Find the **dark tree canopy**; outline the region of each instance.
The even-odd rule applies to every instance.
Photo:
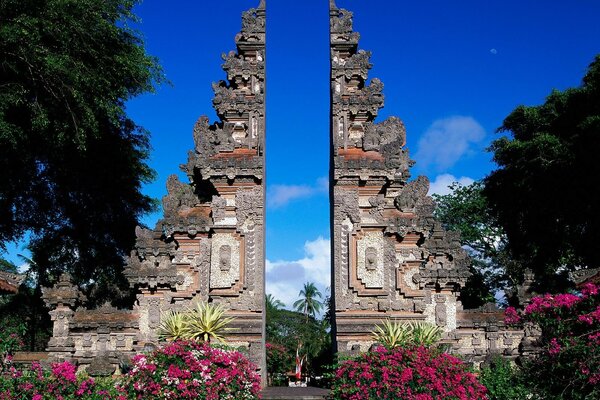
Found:
[[[494,292],[513,286],[519,273],[510,267],[514,264],[509,259],[506,248],[507,242],[505,233],[491,214],[486,199],[483,195],[483,181],[477,181],[469,185],[461,185],[456,182],[451,185],[452,192],[446,195],[433,195],[437,206],[434,214],[444,225],[446,229],[461,232],[461,244],[466,247],[472,261],[471,270],[472,274],[465,287],[461,291],[461,301],[466,308],[475,308],[494,301]]]
[[[127,25],[136,19],[131,10],[138,0],[0,0],[0,172],[0,244],[20,239],[26,233],[30,234],[30,245],[41,283],[45,285],[62,270],[68,269],[80,285],[96,282],[101,291],[121,282],[122,256],[134,245],[134,230],[140,216],[152,210],[156,202],[141,193],[141,185],[153,179],[154,171],[146,164],[149,153],[149,134],[127,116],[125,106],[127,99],[152,90],[164,78],[155,58],[146,55],[141,36]]]
[[[600,253],[597,249],[600,238],[600,166],[597,159],[600,148],[600,57],[596,57],[587,72],[580,87],[550,93],[544,104],[537,106],[519,106],[507,117],[499,131],[510,132],[511,137],[502,137],[494,141],[490,149],[498,166],[485,180],[484,194],[488,199],[493,214],[506,232],[511,252],[528,268],[535,272],[540,283],[548,285],[556,282],[556,271],[579,267],[596,267],[600,265]]]

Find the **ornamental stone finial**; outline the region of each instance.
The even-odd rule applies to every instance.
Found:
[[[338,9],[336,5],[335,0],[329,0],[329,4],[330,10],[334,10]]]
[[[260,2],[257,8],[260,9],[266,9],[266,0],[260,0]]]

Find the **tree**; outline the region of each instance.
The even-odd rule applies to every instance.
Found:
[[[308,320],[309,315],[313,317],[322,309],[323,305],[317,298],[322,298],[322,294],[320,292],[312,282],[305,282],[303,289],[299,293],[300,299],[293,303],[293,307],[298,311],[303,313]]]
[[[560,91],[554,90],[541,106],[519,106],[505,119],[498,131],[511,133],[511,137],[501,137],[493,142],[490,148],[499,167],[485,179],[484,194],[487,198],[493,214],[507,234],[510,252],[523,262],[523,267],[531,269],[536,275],[537,281],[547,289],[558,290],[565,280],[557,276],[557,272],[600,265],[600,254],[596,249],[600,236],[600,191],[595,190],[599,183],[600,165],[596,159],[600,146],[600,55],[590,65],[580,87]]]
[[[141,193],[141,185],[154,179],[154,171],[146,164],[149,153],[149,133],[127,116],[125,108],[126,100],[152,90],[164,78],[155,58],[146,55],[140,35],[128,25],[137,18],[131,11],[138,0],[3,0],[0,6],[0,160],[0,244],[21,239],[27,232],[41,285],[50,285],[62,270],[68,270],[93,301],[114,296],[117,286],[126,287],[122,273],[122,257],[134,245],[134,230],[140,216],[154,209],[156,202]]]
[[[281,301],[279,299],[275,299],[273,295],[271,294],[267,294],[265,298],[265,302],[267,311],[268,314],[269,310],[273,311],[285,307],[285,304]]]
[[[488,203],[482,192],[484,187],[482,181],[477,181],[469,185],[462,185],[456,182],[450,186],[451,193],[444,195],[433,194],[437,206],[434,214],[444,225],[446,229],[461,232],[461,245],[465,246],[472,260],[471,270],[472,274],[465,286],[461,291],[461,301],[466,308],[478,307],[488,302],[494,302],[494,293],[500,290],[509,288],[515,289],[521,273],[520,265],[510,255],[508,249],[508,239],[503,229],[492,214]]]
[[[300,343],[302,344],[301,349],[302,355],[306,355],[306,366],[308,370],[313,372],[323,366],[332,362],[331,354],[331,336],[327,330],[328,326],[327,321],[318,320],[311,316],[307,317],[304,313],[283,309],[271,310],[267,309],[266,341],[272,344],[285,346],[288,355],[295,355]]]

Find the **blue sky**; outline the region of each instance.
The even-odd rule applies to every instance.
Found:
[[[408,147],[417,163],[412,175],[426,174],[433,183],[432,189],[440,193],[451,180],[466,182],[483,177],[493,169],[489,154],[483,151],[497,135],[495,131],[507,114],[519,104],[538,105],[551,90],[578,85],[594,55],[600,53],[600,2],[595,0],[559,1],[485,1],[477,0],[443,1],[337,0],[338,6],[355,12],[354,27],[361,35],[360,48],[373,52],[371,76],[383,80],[386,103],[379,120],[391,115],[399,116],[407,126]],[[267,290],[290,305],[304,281],[313,280],[324,290],[329,278],[329,216],[327,187],[329,132],[329,79],[328,0],[308,0],[300,2],[268,0],[267,9],[267,255],[268,261]],[[156,94],[143,96],[130,102],[128,108],[134,119],[152,132],[152,166],[158,173],[158,179],[143,190],[158,199],[164,195],[166,178],[185,162],[188,149],[192,148],[192,125],[203,113],[213,119],[211,82],[224,79],[220,55],[234,48],[234,37],[240,28],[240,15],[243,10],[257,5],[259,0],[171,1],[145,0],[137,9],[148,52],[158,57],[173,85],[163,85]],[[159,214],[146,217],[145,223],[153,226]]]

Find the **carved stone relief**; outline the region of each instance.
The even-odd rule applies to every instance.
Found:
[[[211,252],[212,256],[210,275],[210,289],[225,289],[230,288],[241,279],[241,261],[240,246],[241,240],[233,233],[214,233],[211,240],[212,244]]]

